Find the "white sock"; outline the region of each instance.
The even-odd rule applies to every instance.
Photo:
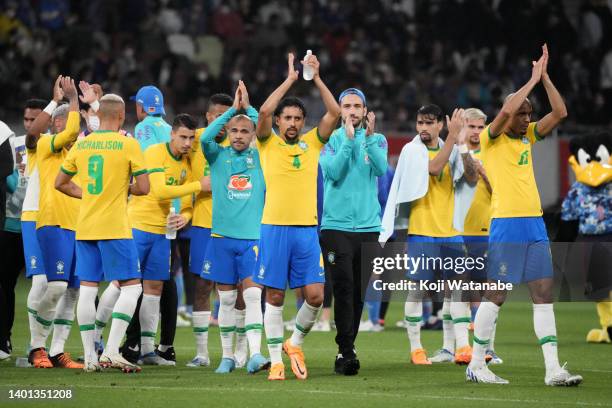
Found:
[[[194,311],[192,314],[192,319],[193,331],[196,343],[197,356],[205,359],[208,358],[208,350],[207,346],[208,342],[208,330],[211,313],[210,311]]]
[[[483,300],[481,302],[475,317],[474,326],[474,339],[472,357],[470,365],[472,367],[481,367],[485,365],[485,356],[489,343],[492,331],[499,312],[500,307],[489,301]]]
[[[119,345],[124,336],[132,317],[136,307],[138,299],[142,291],[142,284],[134,284],[136,285],[122,286],[121,289],[121,293],[117,301],[113,310],[112,317],[113,318],[107,344],[105,349],[104,354],[112,356],[113,355],[119,354]]]
[[[494,346],[494,342],[496,333],[497,319],[496,320],[493,326],[493,330],[492,330],[489,343],[488,350],[494,351],[495,350]]]
[[[305,336],[308,334],[315,322],[318,314],[322,307],[323,306],[316,307],[309,305],[305,300],[296,315],[295,326],[291,339],[291,344],[294,346],[302,346]]]
[[[142,300],[139,315],[141,330],[141,354],[144,355],[155,351],[154,342],[156,335],[159,318],[160,300],[160,296],[145,293],[142,298]]]
[[[96,312],[95,321],[95,341],[101,342],[103,331],[111,316],[113,308],[121,292],[120,288],[117,287],[111,282],[103,293],[99,300]]]
[[[452,312],[451,314],[452,303],[450,298],[445,297],[443,301],[442,313],[443,317],[442,326],[443,324],[443,348],[447,350],[452,353],[456,352],[455,351],[455,333],[453,323]]]
[[[57,304],[67,288],[67,281],[53,281],[47,283],[47,290],[40,301],[37,313],[35,328],[33,335],[31,347],[34,349],[36,348],[45,347],[47,338],[49,334],[51,325],[55,315]]]
[[[422,301],[405,301],[405,319],[408,324],[407,331],[408,337],[410,342],[411,352],[423,348],[421,342],[420,333],[421,329],[422,315]]]
[[[237,290],[224,291],[218,290],[220,305],[218,318],[222,349],[223,353],[222,358],[233,358],[233,344],[234,334],[236,330],[236,318],[234,313],[235,309],[234,309],[237,297]]]
[[[95,302],[99,287],[81,286],[77,307],[77,318],[84,350],[85,363],[98,361],[94,342],[96,313]]]
[[[555,318],[553,308],[553,304],[533,304],[533,317],[535,333],[542,348],[545,362],[546,371],[546,375],[552,374],[561,368],[558,359],[557,342]]]
[[[234,309],[235,320],[236,330],[236,342],[234,354],[237,361],[246,360],[248,353],[248,347],[246,335],[245,322],[245,318],[246,310],[242,310]]]
[[[471,321],[469,303],[470,302],[452,301],[450,307],[450,312],[454,329],[454,335],[457,349],[469,346],[469,325]]]
[[[261,308],[261,298],[262,290],[258,287],[250,287],[243,291],[243,297],[246,305],[245,324],[246,334],[251,358],[255,354],[261,353],[261,335],[263,327],[263,316]]]
[[[65,343],[69,336],[73,322],[75,313],[75,306],[79,293],[79,288],[67,288],[63,296],[59,300],[54,320],[54,325],[52,341],[49,353],[49,356],[55,356],[64,352]]]
[[[266,306],[264,316],[264,327],[266,335],[268,348],[272,365],[273,364],[282,363],[282,357],[281,355],[282,349],[284,328],[283,323],[283,306],[275,306],[266,302]]]
[[[41,274],[37,275],[32,275],[32,284],[27,299],[27,306],[29,323],[30,333],[31,333],[30,344],[34,341],[32,337],[34,332],[37,328],[38,324],[36,320],[37,312],[41,300],[47,288],[47,279],[45,274]]]

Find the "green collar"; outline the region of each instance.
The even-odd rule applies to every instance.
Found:
[[[170,147],[170,143],[165,143],[166,147],[169,154],[175,161],[180,161],[182,160],[182,156],[178,156],[178,157],[173,154]]]

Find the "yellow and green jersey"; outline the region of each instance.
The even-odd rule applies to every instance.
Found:
[[[463,235],[470,236],[488,236],[491,217],[491,194],[487,188],[486,184],[482,178],[479,178],[476,187],[471,205],[464,222],[464,230]],[[477,161],[483,164],[482,151],[479,149],[471,152],[472,159]]]

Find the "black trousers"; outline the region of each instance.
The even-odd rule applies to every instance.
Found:
[[[15,316],[15,287],[20,273],[23,269],[24,265],[24,261],[22,237],[20,233],[0,231],[0,255],[4,264],[0,271],[0,349],[8,352],[7,345],[10,340]]]
[[[334,317],[337,331],[336,340],[340,353],[346,357],[354,356],[354,344],[357,336],[364,303],[364,296],[372,271],[368,259],[375,256],[379,233],[347,232],[335,230],[322,230],[321,235],[321,241],[325,266],[329,271],[333,281]],[[362,244],[371,244],[366,248]],[[362,254],[365,259],[362,263]]]

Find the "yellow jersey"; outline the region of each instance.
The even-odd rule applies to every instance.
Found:
[[[489,134],[490,126],[486,127],[480,134],[481,148],[485,164],[485,168],[492,187],[492,218],[538,217],[542,215],[541,203],[533,170],[532,159],[532,145],[541,138],[536,129],[536,122],[532,122],[528,126],[525,136],[515,137],[503,133],[492,139]]]
[[[162,234],[166,232],[167,218],[173,198],[181,198],[181,215],[185,216],[187,220],[191,219],[192,201],[192,195],[200,191],[201,185],[199,181],[191,181],[191,166],[188,154],[178,158],[171,153],[169,143],[160,143],[148,147],[144,153],[145,163],[149,173],[150,191],[148,195],[131,197],[128,206],[128,215],[132,227],[149,233]]]
[[[452,237],[460,234],[453,228],[454,196],[455,193],[450,164],[447,162],[438,176],[429,175],[428,189],[426,195],[411,203],[409,221],[408,234],[415,235],[421,235],[431,237]],[[431,160],[436,157],[440,150],[440,147],[433,149],[428,148],[429,159]]]
[[[266,185],[266,193],[262,224],[312,226],[318,224],[317,211],[317,180],[318,164],[320,153],[325,144],[320,138],[317,127],[302,135],[297,143],[289,144],[273,132],[265,141],[256,140]]]
[[[82,193],[81,208],[77,222],[76,239],[83,240],[132,239],[132,233],[127,214],[127,199],[130,180],[131,175],[138,176],[147,172],[140,147],[136,139],[125,136],[117,132],[109,131],[96,131],[76,143],[63,163],[61,168],[64,173],[71,175],[76,175],[82,186]]]
[[[479,177],[476,187],[471,205],[464,222],[464,230],[463,235],[470,236],[488,236],[491,217],[491,194],[487,188],[486,183]],[[472,152],[471,151],[472,159],[483,164],[482,155],[482,151],[479,149]]]
[[[75,230],[80,204],[80,200],[68,196],[55,189],[55,180],[60,170],[62,163],[69,153],[67,147],[76,140],[80,131],[80,114],[70,110],[64,131],[54,135],[41,135],[37,143],[36,165],[38,169],[40,181],[39,204],[39,210],[37,220],[37,229],[46,226],[59,226],[64,229]]]
[[[193,213],[192,226],[196,226],[210,229],[212,226],[212,196],[211,192],[204,192],[200,191],[195,197],[193,207]],[[196,128],[195,137],[190,156],[192,175],[193,181],[199,181],[202,177],[210,175],[210,168],[206,160],[201,148],[200,138],[206,128]],[[229,146],[229,138],[227,137],[219,144],[224,147]]]
[[[34,203],[38,206],[39,185],[38,172],[33,172],[36,168],[36,149],[30,149],[26,148],[27,154],[27,163],[25,173],[29,176],[28,186],[30,186],[30,183],[37,185],[35,186],[29,187],[30,189],[35,188],[37,189],[36,193],[30,192],[33,196],[31,199],[35,200]],[[21,221],[36,222],[38,213],[38,210],[28,210],[28,205],[27,200],[29,199],[27,189],[26,190],[26,198],[24,199],[24,203],[21,217]],[[36,176],[36,180],[32,179]]]

